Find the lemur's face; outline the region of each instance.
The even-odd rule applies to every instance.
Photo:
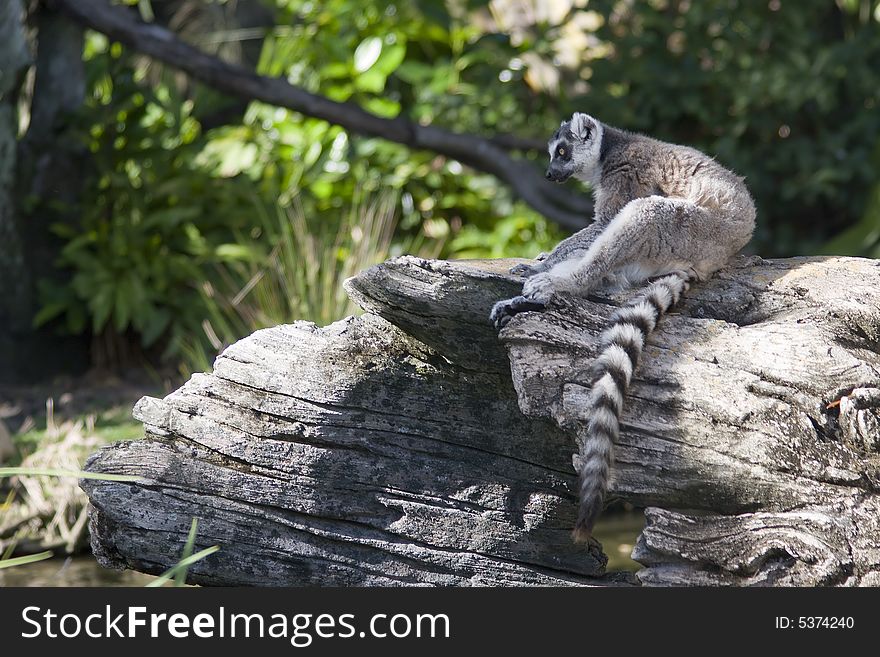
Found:
[[[602,125],[584,113],[575,113],[570,121],[563,122],[548,142],[548,149],[550,156],[550,163],[545,174],[547,179],[562,184],[572,176],[585,181],[591,180],[598,166],[602,135]]]

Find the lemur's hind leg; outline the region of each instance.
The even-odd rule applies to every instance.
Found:
[[[553,267],[565,261],[572,259],[578,259],[584,255],[589,247],[598,237],[604,228],[604,224],[598,221],[594,222],[558,244],[550,254],[544,253],[538,255],[534,264],[521,263],[511,268],[509,273],[529,277],[549,270]]]
[[[725,223],[723,218],[685,200],[653,196],[633,200],[624,207],[579,259],[568,260],[527,279],[523,288],[523,297],[545,305],[554,294],[562,292],[584,296],[601,286],[603,280],[616,273],[630,279],[632,283],[640,283],[652,277],[683,269],[692,269],[693,278],[703,278],[725,262],[729,256],[727,249],[719,244],[718,236]]]

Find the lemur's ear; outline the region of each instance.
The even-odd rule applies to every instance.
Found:
[[[573,114],[570,125],[571,132],[575,137],[584,141],[589,139],[595,127],[592,119],[586,114],[576,112]]]

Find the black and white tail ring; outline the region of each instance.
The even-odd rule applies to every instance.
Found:
[[[609,325],[600,338],[600,352],[594,363],[593,383],[583,421],[578,430],[579,453],[573,459],[578,474],[579,512],[573,535],[575,542],[585,542],[590,538],[594,524],[602,510],[613,460],[613,447],[619,435],[619,422],[625,396],[645,343],[661,318],[689,287],[690,273],[681,271],[665,275],[651,282],[610,317]]]

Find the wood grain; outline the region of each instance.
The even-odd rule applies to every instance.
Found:
[[[406,256],[369,269],[345,284],[350,295],[368,312],[321,329],[303,321],[258,332],[223,351],[211,374],[198,375],[163,400],[144,398],[134,410],[145,426],[144,440],[108,446],[90,459],[89,470],[142,475],[139,484],[82,481],[92,503],[92,545],[104,565],[158,572],[177,561],[192,516],[200,518],[199,547],[218,544],[221,550],[193,568],[191,581],[209,584],[444,585],[598,585],[634,583],[631,574],[604,574],[605,558],[597,544],[578,548],[568,539],[575,512],[571,458],[581,426],[587,372],[603,322],[622,298],[558,299],[547,312],[518,315],[498,336],[486,318],[493,302],[518,293],[522,281],[505,273],[512,261],[430,261]],[[647,510],[647,524],[633,555],[646,566],[636,577],[643,585],[863,585],[880,583],[880,502],[878,498],[880,388],[880,262],[851,258],[799,258],[770,261],[742,258],[708,282],[695,285],[649,341],[624,411],[611,493]]]

